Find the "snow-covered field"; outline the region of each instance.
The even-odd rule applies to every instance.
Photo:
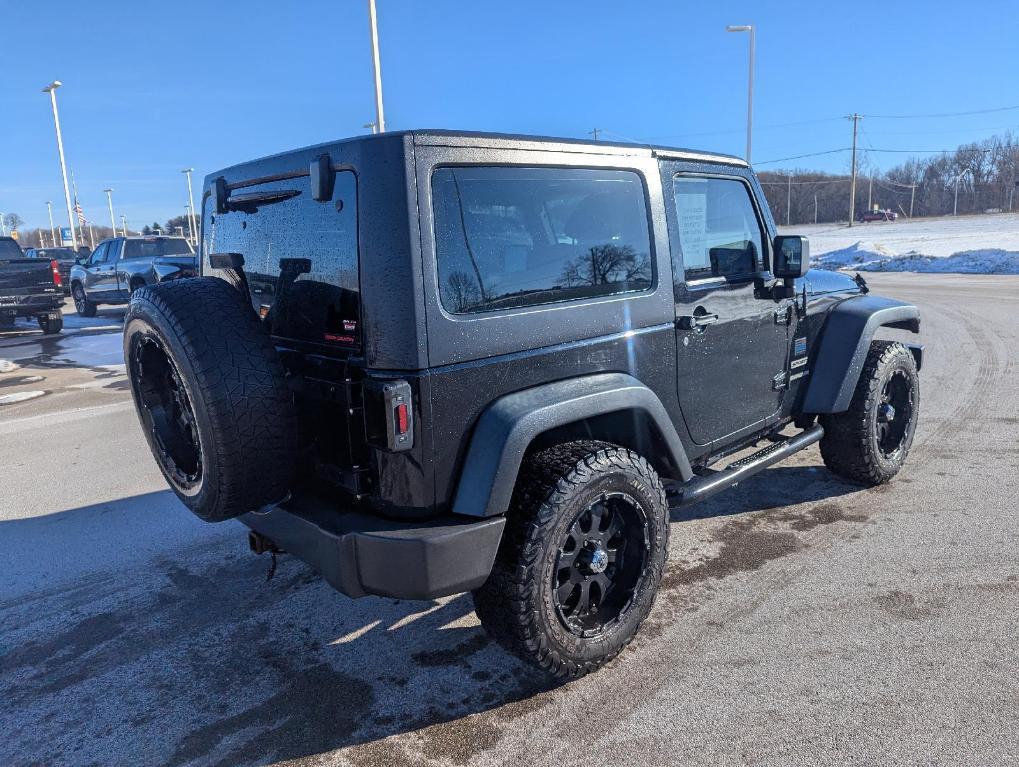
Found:
[[[935,272],[1000,274],[1019,274],[1019,214],[988,214],[988,215],[906,220],[857,224],[850,228],[843,225],[830,225],[779,227],[782,233],[808,235],[814,266],[833,270]]]

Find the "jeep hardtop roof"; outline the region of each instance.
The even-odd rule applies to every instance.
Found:
[[[625,156],[644,156],[732,165],[747,167],[747,163],[743,158],[722,153],[640,143],[600,141],[532,135],[434,129],[416,129],[355,136],[295,149],[236,164],[211,173],[206,178],[206,183],[220,175],[236,176],[242,168],[255,166],[294,155],[310,153],[339,145],[347,145],[363,142],[389,141],[405,138],[420,146],[461,146],[539,151],[576,152]]]

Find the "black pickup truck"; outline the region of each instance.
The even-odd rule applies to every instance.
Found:
[[[62,281],[57,262],[25,257],[17,241],[9,237],[0,237],[0,327],[11,326],[17,317],[35,317],[44,333],[59,333],[63,326],[61,308],[63,301]]]

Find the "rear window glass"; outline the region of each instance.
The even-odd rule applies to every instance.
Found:
[[[11,239],[0,239],[0,259],[7,259],[11,260],[21,258],[23,254],[21,249],[17,242]]]
[[[47,248],[43,249],[37,249],[33,250],[30,257],[50,260],[71,259],[76,258],[76,253],[70,249],[66,248]]]
[[[151,240],[126,240],[123,258],[149,258],[172,255],[192,255],[192,250],[186,240],[178,238],[163,238]]]
[[[314,201],[307,176],[238,189],[235,196],[284,191],[297,192],[292,196],[277,196],[273,201],[221,214],[215,213],[215,202],[211,196],[204,203],[203,242],[203,274],[215,274],[209,259],[210,254],[241,253],[253,305],[275,336],[337,346],[360,346],[359,272],[358,268],[356,177],[352,171],[337,171],[332,201]]]
[[[443,307],[451,313],[472,313],[645,290],[652,285],[649,227],[642,178],[633,171],[598,169],[471,167],[437,169],[432,176],[432,190],[439,289]]]

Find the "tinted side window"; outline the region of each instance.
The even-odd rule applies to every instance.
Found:
[[[645,290],[653,284],[649,226],[642,178],[633,171],[539,167],[469,167],[436,169],[431,180],[439,288],[443,308],[452,313],[471,313]]]
[[[91,255],[89,261],[89,265],[95,265],[103,263],[106,261],[109,242],[102,242]]]
[[[243,255],[254,308],[270,325],[273,336],[341,346],[360,345],[356,178],[353,172],[343,171],[336,173],[333,201],[318,202],[312,199],[308,176],[303,176],[240,189],[234,194],[247,195],[285,191],[295,192],[294,196],[267,195],[268,201],[217,214],[212,196],[205,200],[203,217],[203,273],[214,274],[208,255],[216,253],[238,253]]]
[[[742,181],[731,179],[676,176],[674,189],[683,266],[687,280],[713,276],[729,276],[744,275],[757,271],[761,266],[762,243],[761,229],[747,186]]]

